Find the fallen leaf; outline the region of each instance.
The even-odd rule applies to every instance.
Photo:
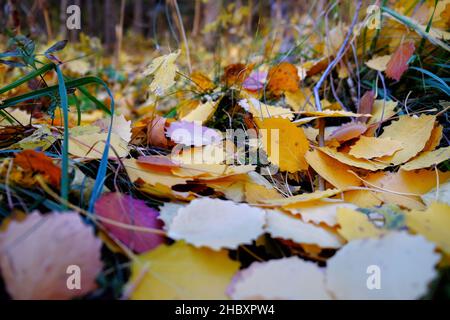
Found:
[[[14,162],[22,168],[22,169],[43,175],[48,182],[54,187],[59,188],[61,179],[61,168],[57,166],[53,163],[52,159],[47,156],[42,152],[38,152],[33,150],[25,150],[15,155]]]
[[[302,170],[306,170],[308,166],[304,157],[310,146],[302,129],[298,127],[286,119],[274,118],[261,120],[255,119],[257,125],[260,130],[262,138],[263,147],[272,163],[278,166],[282,171],[295,172]],[[289,136],[289,139],[284,138]]]
[[[381,56],[376,56],[369,60],[364,63],[370,68],[374,70],[382,72],[386,70],[387,68],[388,63],[391,59],[391,55],[385,55]]]
[[[158,96],[163,96],[169,88],[171,88],[175,83],[175,77],[178,71],[178,68],[175,63],[176,60],[180,54],[181,50],[177,50],[176,52],[155,58],[147,68],[144,72],[144,76],[153,76],[153,79],[151,83],[149,88],[152,93]]]
[[[96,134],[90,134],[75,136],[70,137],[69,142],[69,153],[75,157],[91,159],[101,159],[105,146],[105,142],[107,139],[107,133],[98,133]],[[116,134],[111,134],[110,142],[110,146],[108,156],[110,158],[125,157],[128,153],[127,143]]]
[[[239,268],[239,263],[231,260],[226,251],[215,251],[205,248],[196,248],[181,242],[176,242],[173,246],[163,245],[154,250],[139,256],[131,265],[131,277],[128,283],[130,287],[136,285],[131,295],[131,299],[136,300],[219,300],[227,299],[225,292],[228,285]]]
[[[416,157],[411,160],[407,163],[402,166],[401,169],[408,171],[426,168],[436,165],[449,159],[450,157],[450,146],[442,148],[432,151],[428,151],[421,153]]]
[[[361,136],[355,144],[350,148],[349,155],[353,156],[357,158],[370,159],[386,156],[390,156],[403,148],[401,142],[394,140],[390,138],[380,138]]]
[[[342,244],[338,236],[334,233],[322,227],[311,224],[303,221],[299,218],[276,210],[267,210],[267,219],[266,232],[275,238],[279,238],[292,241],[299,244],[312,244],[317,245],[322,248],[338,248],[342,246]]]
[[[421,236],[415,236],[402,232],[392,232],[380,238],[362,239],[351,241],[341,249],[328,261],[326,271],[326,285],[336,298],[348,300],[361,299],[400,299],[404,300],[419,299],[427,292],[428,286],[437,274],[435,266],[441,258],[434,252],[435,246]],[[372,286],[376,290],[369,290]],[[381,283],[376,280],[380,279]]]
[[[421,115],[420,117],[416,117],[404,115],[399,117],[399,120],[393,122],[388,126],[384,128],[383,134],[378,137],[381,138],[390,138],[399,142],[402,144],[403,148],[391,156],[383,158],[383,161],[392,165],[398,165],[407,161],[418,154],[425,146],[430,137],[436,118],[435,116],[427,115]]]
[[[248,99],[241,99],[238,103],[242,108],[253,115],[253,117],[262,119],[267,118],[282,118],[292,120],[294,116],[293,114],[289,109],[281,107],[272,106],[265,104],[254,98],[250,98]]]
[[[450,206],[443,203],[434,202],[424,211],[416,211],[406,212],[406,225],[412,230],[422,235],[430,241],[435,243],[439,248],[447,254],[450,254],[450,239],[448,231],[450,227]]]
[[[361,185],[361,181],[355,175],[350,173],[349,171],[353,171],[355,169],[342,163],[325,154],[318,150],[314,150],[312,151],[308,151],[305,157],[309,165],[323,178],[334,186],[340,189],[344,189],[351,186],[357,186]]]
[[[299,85],[300,79],[298,75],[297,68],[293,65],[287,62],[282,62],[270,68],[268,74],[267,79],[268,81],[267,86],[267,90],[275,96],[279,96],[287,91],[294,92],[299,89]]]
[[[363,213],[357,211],[352,209],[346,208],[338,208],[337,211],[337,222],[340,227],[338,230],[339,234],[348,241],[359,239],[378,237],[386,233],[386,231],[382,229],[378,228],[369,220],[368,216]]]
[[[397,49],[392,55],[386,67],[385,74],[386,72],[387,77],[395,80],[399,81],[404,72],[408,69],[408,62],[415,50],[414,42],[406,42],[401,44]]]
[[[24,220],[19,222],[11,222],[6,231],[2,232],[0,238],[0,262],[1,272],[8,292],[13,299],[23,300],[68,299],[82,296],[97,288],[96,278],[102,269],[101,254],[100,255],[101,241],[95,237],[92,228],[83,223],[79,215],[75,212],[51,213],[44,216],[35,211]],[[72,290],[68,288],[69,276],[78,269],[72,269],[68,272],[70,266],[76,266],[81,270],[80,285],[80,290]]]
[[[291,257],[263,262],[255,262],[246,269],[239,271],[234,277],[227,290],[227,294],[234,300],[256,300],[265,299],[269,300],[278,299],[308,300],[317,299],[325,300],[332,299],[325,287],[324,270],[312,262],[305,261],[297,257]]]
[[[173,219],[168,231],[168,237],[178,240],[183,240],[198,247],[208,247],[214,250],[219,250],[223,248],[234,249],[243,244],[251,244],[257,237],[263,233],[263,228],[265,221],[265,211],[259,208],[251,207],[246,204],[237,204],[231,201],[207,198],[201,198],[191,202],[186,206],[180,209],[177,214]]]
[[[112,235],[134,251],[140,253],[151,250],[164,243],[164,238],[161,234],[148,232],[139,230],[139,228],[153,229],[157,233],[162,227],[162,223],[157,219],[158,211],[152,208],[148,207],[144,201],[132,198],[131,196],[120,193],[105,193],[95,202],[95,213],[99,216],[130,227],[129,229],[104,221],[100,221]]]
[[[210,99],[204,103],[199,104],[197,107],[182,117],[180,120],[184,121],[193,122],[197,121],[203,124],[212,117],[212,116],[216,110],[220,100],[214,101]]]

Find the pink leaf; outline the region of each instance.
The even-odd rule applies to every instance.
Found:
[[[34,212],[19,222],[14,221],[10,223],[6,231],[0,234],[0,265],[2,274],[7,290],[13,299],[31,299],[35,300],[48,299],[69,299],[86,294],[96,288],[96,277],[102,269],[100,249],[102,244],[100,240],[94,236],[93,228],[83,223],[79,215],[75,212],[57,213],[42,215],[38,212]],[[79,277],[79,289],[77,284],[76,275],[78,271]],[[67,284],[71,284],[74,286],[71,291]],[[68,278],[72,275],[73,281]]]
[[[387,65],[385,73],[386,73],[387,77],[399,81],[404,72],[408,69],[408,62],[414,52],[415,47],[413,42],[406,42],[399,46],[392,56]]]
[[[162,229],[162,222],[157,219],[158,211],[147,206],[144,201],[135,199],[127,195],[119,193],[106,193],[95,203],[95,212],[100,216],[131,227],[141,227],[158,230]],[[106,222],[101,222],[111,234],[122,242],[131,249],[139,253],[151,250],[164,242],[164,237],[159,234],[142,231],[134,230],[126,228]]]

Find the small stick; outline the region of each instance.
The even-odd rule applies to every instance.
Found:
[[[192,72],[192,67],[190,57],[190,52],[187,39],[186,34],[183,23],[177,0],[172,0],[180,27],[181,35],[182,36],[186,52],[188,67],[190,75]]]
[[[335,59],[330,63],[315,86],[313,90],[314,94],[316,107],[318,111],[322,111],[322,107],[321,105],[319,91],[323,84],[325,80],[337,64],[342,58],[346,50],[355,25],[358,19],[358,15],[362,4],[362,0],[359,0],[356,9],[352,22],[347,33],[346,37],[337,54]],[[324,128],[325,126],[323,118],[318,120],[319,128],[319,135],[318,139],[320,148],[324,146]],[[325,185],[323,178],[319,175],[319,189],[324,191]]]

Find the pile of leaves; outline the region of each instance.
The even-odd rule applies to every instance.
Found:
[[[401,2],[392,7],[379,7],[379,16],[368,15],[357,5],[352,23],[339,23],[319,37],[315,26],[308,16],[301,17],[305,33],[289,51],[283,51],[280,40],[272,44],[274,55],[261,43],[261,52],[244,52],[246,60],[216,62],[219,73],[207,72],[198,56],[192,74],[182,68],[186,55],[180,50],[165,54],[149,53],[145,59],[123,52],[120,67],[111,68],[109,56],[100,62],[86,54],[99,49],[96,40],[83,36],[80,43],[64,49],[66,42],[59,42],[44,51],[25,36],[12,36],[1,56],[0,120],[0,262],[3,296],[15,299],[123,298],[128,299],[409,299],[450,297],[450,203],[448,127],[448,53],[449,1],[431,5],[426,2],[412,9]],[[376,19],[380,28],[367,27]],[[87,58],[70,60],[85,53]]]

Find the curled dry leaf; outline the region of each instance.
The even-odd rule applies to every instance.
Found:
[[[85,295],[97,287],[95,280],[102,268],[100,256],[101,241],[95,237],[92,228],[83,223],[79,215],[75,212],[53,213],[44,216],[37,212],[33,212],[24,220],[20,222],[11,222],[6,231],[2,232],[0,239],[0,263],[2,275],[8,292],[13,299],[69,299]],[[68,272],[77,272],[75,267],[69,270],[70,266],[77,266],[82,273],[80,279],[80,290],[70,290],[67,285],[69,276]]]
[[[99,216],[130,227],[127,228],[104,221],[100,221],[110,233],[116,238],[122,242],[131,249],[139,253],[151,250],[158,246],[164,242],[164,237],[158,232],[162,227],[161,221],[157,219],[158,215],[158,211],[152,208],[148,207],[144,201],[135,199],[130,196],[120,193],[106,193],[99,198],[95,204],[95,213]],[[138,228],[146,229],[149,231],[140,230]],[[150,232],[152,230],[155,232]]]
[[[166,118],[156,115],[149,122],[147,126],[147,144],[150,146],[165,148],[169,147],[168,146],[168,141],[165,134],[166,122]]]
[[[290,257],[281,259],[264,262],[255,262],[249,267],[237,273],[227,289],[227,293],[233,300],[276,299],[309,300],[316,299],[327,300],[331,298],[325,286],[324,270],[312,262],[308,262],[296,257]]]
[[[255,208],[245,204],[239,204],[229,201],[207,198],[201,198],[191,202],[186,206],[178,210],[177,214],[173,219],[168,231],[168,236],[177,240],[183,240],[198,247],[207,247],[217,250],[224,248],[231,249],[235,249],[242,244],[249,244],[263,233],[263,227],[265,223],[265,211],[259,208]]]
[[[393,232],[380,238],[375,238],[352,241],[337,252],[327,263],[326,276],[327,287],[337,299],[418,299],[427,292],[428,285],[436,275],[435,266],[440,258],[438,254],[434,252],[435,246],[421,236],[412,235],[402,232]],[[370,290],[370,286],[378,289]],[[377,279],[381,281],[380,285]]]

